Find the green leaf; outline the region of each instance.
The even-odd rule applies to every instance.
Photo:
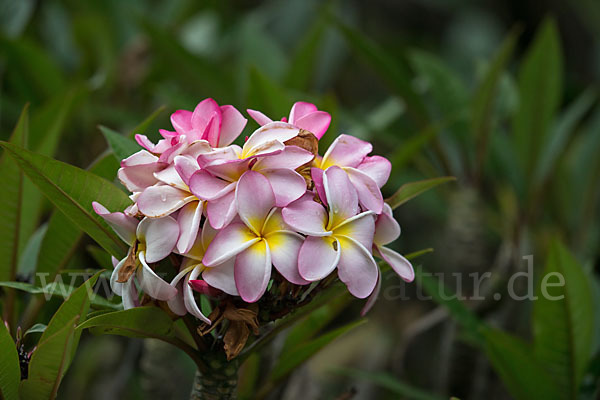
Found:
[[[430,273],[423,271],[422,266],[415,268],[415,279],[423,288],[428,295],[437,303],[447,308],[450,313],[465,329],[468,336],[475,344],[483,344],[483,339],[480,332],[483,324],[472,311],[449,290],[438,277],[434,276]]]
[[[41,323],[37,323],[30,328],[24,333],[24,337],[30,334],[41,333],[45,332],[47,325]]]
[[[564,152],[570,137],[574,134],[579,123],[590,109],[597,97],[596,92],[592,89],[588,89],[577,98],[558,118],[550,132],[548,139],[543,144],[539,161],[536,168],[535,181],[539,185],[546,179],[548,179],[560,156]]]
[[[57,208],[70,218],[78,227],[87,233],[111,254],[118,258],[122,258],[126,251],[126,246],[99,216],[92,210],[92,202],[97,201],[111,210],[121,210],[129,205],[130,201],[126,194],[111,183],[89,172],[53,159],[33,153],[13,144],[0,142],[0,145],[16,159],[23,170]]]
[[[594,318],[593,301],[591,286],[583,269],[563,245],[556,240],[552,245],[545,270],[537,292],[538,300],[534,303],[533,314],[534,348],[536,355],[553,376],[553,380],[559,388],[562,398],[576,399],[581,381],[591,355]]]
[[[35,350],[32,355],[29,365],[29,370],[28,379],[21,382],[20,389],[20,394],[21,398],[36,400],[55,399],[57,395],[58,389],[63,377],[74,354],[75,333],[76,321],[81,317],[75,316],[71,320],[64,322],[62,326],[51,335],[43,335]]]
[[[119,335],[128,337],[145,338],[153,338],[170,341],[175,337],[174,334],[173,322],[169,316],[161,309],[157,307],[138,307],[131,309],[107,313],[91,318],[79,325],[77,330],[88,329],[95,334],[104,334]]]
[[[308,342],[303,343],[284,353],[282,353],[276,365],[273,369],[271,380],[278,381],[284,378],[300,365],[306,361],[327,345],[345,333],[365,323],[367,319],[360,319],[360,320],[350,323],[320,336]]]
[[[407,202],[413,198],[441,184],[455,180],[455,177],[439,177],[441,178],[436,178],[403,184],[391,197],[385,200],[390,205],[392,209],[394,209]]]
[[[19,398],[18,393],[21,376],[19,360],[16,345],[6,326],[2,323],[0,327],[0,398],[7,400],[18,400]]]
[[[41,287],[29,283],[9,281],[0,281],[0,287],[7,287],[33,294],[43,294],[49,296],[65,299],[69,297],[74,291],[74,287],[59,281],[49,283]],[[116,309],[120,309],[120,304],[113,303],[97,294],[91,294],[91,305],[97,308],[110,309],[114,310]]]
[[[104,136],[108,144],[112,150],[115,157],[120,161],[141,150],[140,146],[134,141],[109,128],[102,126],[98,126]]]
[[[413,400],[441,400],[446,398],[434,394],[428,393],[420,389],[407,384],[390,374],[385,372],[375,372],[367,371],[351,368],[337,368],[332,372],[355,379],[367,381],[384,388],[402,398],[407,398]]]
[[[346,295],[335,298],[318,309],[312,312],[302,321],[295,326],[287,336],[282,351],[283,354],[310,340],[329,323],[342,312],[349,302]]]
[[[472,107],[471,130],[477,146],[477,170],[481,173],[487,150],[490,135],[492,128],[494,106],[496,103],[498,88],[500,79],[508,64],[511,58],[521,30],[520,28],[513,28],[509,33],[494,56],[483,78],[477,87],[473,96]]]
[[[47,230],[47,224],[42,224],[29,239],[23,251],[19,260],[18,273],[25,276],[33,275],[36,269],[38,256],[40,251],[41,245]]]
[[[55,96],[37,112],[32,113],[29,138],[29,148],[40,154],[51,157],[54,155],[70,113],[76,104],[80,104],[83,91],[74,89],[63,94]],[[21,254],[25,244],[38,226],[44,205],[42,194],[29,179],[25,179],[23,190],[23,206],[21,212],[20,247]]]
[[[533,43],[528,50],[518,74],[519,106],[513,120],[513,137],[514,147],[519,157],[519,161],[529,177],[533,174],[533,170],[538,161],[540,149],[547,139],[551,122],[560,103],[562,87],[562,54],[558,30],[552,19],[546,19],[542,24],[537,33]]]
[[[85,319],[90,308],[91,299],[93,294],[93,287],[96,283],[102,271],[99,271],[85,282],[78,288],[72,292],[54,314],[41,337],[39,342],[42,342],[56,333],[66,325],[74,321],[76,325],[80,323]],[[81,332],[76,332],[71,343],[73,354],[78,344]],[[67,365],[72,360],[68,359]]]
[[[0,231],[0,280],[14,280],[18,265],[19,237],[21,208],[23,200],[23,174],[16,161],[12,158],[4,151],[0,158],[0,185],[3,189],[2,197],[0,195],[0,218],[3,227]],[[10,139],[11,143],[25,146],[27,142],[28,130],[28,106],[25,106]]]
[[[547,400],[562,399],[554,382],[544,369],[542,364],[536,360],[531,347],[517,338],[498,330],[487,328],[481,330],[485,340],[485,352],[491,363],[512,396],[518,400],[543,399]]]
[[[342,34],[353,51],[368,64],[372,67],[379,76],[388,84],[390,88],[404,100],[406,104],[408,112],[417,126],[422,128],[428,124],[429,119],[427,110],[419,95],[415,93],[411,85],[413,77],[411,72],[405,60],[399,57],[394,58],[374,42],[361,33],[338,20],[334,20],[335,24]]]
[[[75,251],[80,240],[83,236],[83,232],[75,225],[71,221],[67,216],[58,210],[55,209],[49,220],[46,234],[43,239],[38,257],[37,268],[37,273],[47,273],[50,280],[54,279],[57,273],[63,269]],[[89,167],[89,171],[106,179],[112,180],[114,177],[118,168],[118,161],[108,152],[102,157],[96,161]],[[36,284],[40,285],[38,276],[36,276]],[[105,266],[109,268],[111,264]]]

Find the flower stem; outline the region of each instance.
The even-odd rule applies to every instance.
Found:
[[[190,398],[190,400],[227,400],[236,399],[237,395],[237,384],[239,363],[237,360],[227,361],[222,352],[213,356],[208,356],[208,370],[202,373],[199,369],[196,373]]]

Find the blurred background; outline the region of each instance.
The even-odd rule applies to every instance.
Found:
[[[392,175],[383,192],[387,198],[406,181],[454,175],[457,179],[395,210],[404,233],[394,247],[405,254],[431,247],[435,250],[413,262],[437,273],[450,290],[471,296],[474,277],[489,271],[492,277],[481,288],[484,301],[466,300],[467,305],[484,321],[529,340],[531,336],[531,303],[505,297],[510,274],[528,269],[523,256],[532,255],[535,276],[544,268],[550,238],[558,235],[584,265],[597,295],[599,262],[600,116],[597,89],[600,78],[600,3],[594,0],[550,1],[389,0],[349,1],[286,0],[282,1],[235,1],[1,0],[0,9],[0,139],[7,139],[25,102],[32,105],[30,148],[42,145],[58,159],[86,168],[107,147],[98,124],[126,133],[161,106],[166,106],[145,133],[156,140],[159,128],[170,128],[169,114],[178,108],[191,109],[206,96],[241,109],[260,109],[275,120],[287,115],[294,101],[311,101],[334,117],[320,147],[322,153],[340,132],[373,141],[375,152],[393,161]],[[381,298],[368,317],[370,322],[333,342],[272,391],[272,398],[419,398],[504,399],[511,398],[483,352],[467,340],[460,325],[436,302],[417,299],[420,286],[391,276],[385,279]],[[112,399],[117,398],[187,398],[195,368],[183,353],[149,342],[87,335],[61,388],[62,398]],[[248,395],[270,361],[276,348],[243,369],[242,389]],[[586,376],[588,398],[594,398],[598,376],[598,335],[595,331],[591,368]],[[83,242],[68,265],[72,268],[98,266]],[[357,300],[332,322],[332,326],[356,316],[362,305]],[[44,141],[50,129],[61,129],[60,141],[51,144]],[[515,291],[525,293],[528,283],[520,279]],[[244,134],[249,134],[258,126],[250,120]]]

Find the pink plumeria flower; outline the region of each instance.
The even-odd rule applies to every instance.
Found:
[[[303,237],[290,229],[281,216],[281,210],[275,207],[275,195],[267,178],[256,171],[247,171],[240,178],[236,192],[236,201],[237,211],[242,222],[233,222],[218,233],[207,249],[202,261],[205,266],[218,265],[234,257],[234,275],[236,288],[243,300],[250,303],[255,302],[264,294],[271,276],[272,265],[290,282],[301,285],[309,283],[298,274],[298,253],[303,241]]]
[[[111,277],[111,288],[117,294],[122,296],[125,310],[138,305],[137,292],[134,279],[138,282],[140,289],[151,297],[158,300],[167,301],[174,297],[177,293],[176,289],[157,275],[148,264],[157,262],[167,257],[175,247],[179,234],[179,227],[176,221],[170,217],[155,219],[145,218],[138,223],[137,219],[128,216],[120,212],[110,212],[99,203],[93,202],[94,211],[104,219],[126,243],[136,249],[135,259],[136,265],[135,273],[124,283],[117,282],[120,270],[128,259],[128,255],[116,265]]]
[[[194,195],[188,186],[191,175],[200,169],[195,158],[185,155],[181,155],[174,158],[172,165],[155,175],[159,180],[159,184],[149,187],[139,194],[135,200],[140,213],[152,218],[160,218],[178,212],[177,219],[181,231],[176,247],[179,253],[185,254],[190,250],[198,233],[204,209],[204,202]]]
[[[352,295],[359,298],[365,298],[372,293],[377,282],[378,267],[371,253],[372,244],[375,227],[375,215],[371,210],[359,213],[358,194],[345,171],[335,165],[325,171],[323,175],[323,186],[328,205],[329,213],[323,206],[306,196],[284,208],[282,212],[284,221],[294,229],[308,236],[299,251],[298,264],[300,276],[309,281],[317,281],[324,278],[337,268],[340,280],[345,283]]]
[[[332,144],[321,159],[315,159],[316,168],[311,169],[311,174],[319,195],[323,195],[322,175],[324,170],[332,166],[339,166],[346,172],[357,191],[360,204],[365,208],[380,214],[383,208],[383,197],[380,189],[388,180],[391,169],[391,163],[383,157],[377,156],[367,156],[372,150],[372,144],[349,135],[341,134]]]
[[[193,111],[179,110],[171,115],[171,123],[176,131],[159,130],[164,139],[155,146],[143,135],[136,135],[136,139],[140,145],[152,152],[162,153],[171,145],[184,142],[192,143],[199,140],[205,140],[214,148],[227,146],[233,142],[243,130],[248,120],[232,105],[219,106],[212,98],[207,98],[199,103]]]
[[[375,234],[373,240],[373,253],[384,260],[401,278],[407,282],[412,282],[415,276],[412,264],[405,258],[396,252],[384,246],[394,241],[400,236],[401,231],[398,222],[394,219],[391,207],[385,202],[382,214],[378,216],[375,226]],[[376,287],[363,308],[361,312],[363,316],[372,308],[376,301],[381,288],[381,272],[379,271],[378,279]]]
[[[251,170],[261,173],[267,178],[275,194],[276,206],[282,207],[299,198],[306,190],[306,181],[295,169],[310,161],[315,157],[311,153],[296,146],[286,146],[284,142],[296,136],[300,130],[286,123],[274,122],[261,127],[250,136],[242,148],[231,146],[212,153],[202,154],[198,157],[198,162],[201,168],[191,176],[189,183],[190,189],[198,198],[207,201],[207,214],[210,224],[216,229],[222,229],[232,221],[236,213],[235,195],[238,181],[246,171]]]
[[[180,287],[179,295],[168,301],[168,305],[173,312],[178,315],[184,315],[188,312],[197,318],[208,324],[212,323],[202,312],[196,302],[194,295],[193,288],[190,282],[196,282],[201,273],[203,281],[212,288],[218,289],[228,294],[235,296],[239,295],[235,285],[234,274],[234,260],[230,259],[225,261],[221,264],[211,267],[205,266],[202,261],[207,248],[217,233],[217,231],[211,228],[206,222],[203,228],[190,251],[184,254],[185,258],[181,266],[180,271],[171,283],[172,287]]]
[[[297,127],[308,131],[314,134],[319,139],[322,137],[329,127],[331,120],[331,115],[328,113],[323,111],[319,111],[315,104],[304,102],[296,102],[292,107],[288,118],[282,118],[282,121],[287,122]],[[247,109],[248,114],[261,126],[273,122],[271,119],[258,110]]]

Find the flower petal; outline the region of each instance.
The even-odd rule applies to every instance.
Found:
[[[236,190],[236,201],[238,213],[243,222],[259,236],[266,218],[270,211],[275,205],[275,196],[269,180],[260,173],[253,171],[247,171],[242,176],[238,182]]]
[[[105,220],[112,228],[119,237],[126,243],[133,246],[135,239],[135,234],[138,222],[138,220],[132,217],[128,216],[121,212],[110,212],[102,205],[96,202],[92,202],[92,206],[95,212]]]
[[[243,251],[255,243],[261,240],[242,223],[232,223],[225,228],[219,231],[208,247],[202,261],[205,266],[212,267],[222,263]]]
[[[275,205],[278,207],[284,207],[301,197],[307,190],[306,181],[302,175],[295,171],[290,169],[272,169],[261,171],[262,175],[267,178],[275,197]]]
[[[228,145],[236,139],[243,130],[248,120],[234,107],[230,105],[224,105],[226,106],[221,106],[222,118],[220,137],[218,143],[218,147],[223,147]]]
[[[267,217],[265,224],[263,225],[262,232],[263,236],[280,231],[290,231],[294,229],[284,222],[282,215],[282,209],[278,208],[273,208]]]
[[[310,282],[302,278],[299,273],[298,266],[298,258],[299,252],[304,240],[302,236],[294,232],[279,231],[265,236],[270,250],[273,266],[280,272],[282,276],[290,282],[299,285],[304,285]]]
[[[283,146],[280,147],[275,144],[279,143],[281,146],[286,141],[298,135],[299,129],[290,124],[282,122],[271,122],[257,129],[247,140],[243,147],[242,158],[245,158],[256,155],[269,153],[277,149],[282,150]]]
[[[262,126],[267,124],[273,122],[272,120],[261,112],[256,110],[248,109],[246,110],[252,119],[253,119],[260,125]]]
[[[178,110],[171,114],[170,119],[173,127],[177,133],[181,134],[185,134],[192,129],[192,125],[191,121],[192,117],[192,112],[187,110]]]
[[[357,298],[366,298],[372,293],[376,286],[378,274],[378,267],[369,250],[368,250],[358,242],[350,238],[344,237],[339,237],[339,241],[341,248],[341,255],[338,267],[338,275],[341,281],[345,283],[350,293]]]
[[[174,158],[174,167],[176,171],[185,185],[189,186],[190,178],[195,172],[199,170],[198,164],[196,160],[188,156],[178,156]]]
[[[298,127],[302,129],[306,130],[314,134],[317,139],[321,138],[327,130],[331,122],[331,116],[329,113],[322,111],[315,111],[304,116],[296,120],[293,124]]]
[[[145,217],[139,224],[137,228],[137,234],[138,240],[145,242],[146,247],[145,252],[145,258],[148,263],[158,262],[168,256],[174,248],[179,236],[179,226],[173,217],[167,217],[155,219]]]
[[[392,167],[390,161],[383,157],[379,156],[371,156],[369,157],[365,157],[357,168],[372,178],[377,184],[379,188],[383,187],[389,178],[391,171]]]
[[[177,217],[177,221],[179,225],[180,235],[176,246],[179,253],[184,254],[190,250],[194,243],[198,234],[202,213],[203,205],[201,201],[193,201],[184,206],[180,211]]]
[[[238,180],[244,172],[248,171],[249,164],[249,160],[241,160],[237,159],[234,160],[214,162],[204,167],[204,170],[211,173],[214,176],[225,180],[229,182],[233,182]]]
[[[311,103],[299,101],[299,102],[294,103],[290,111],[289,118],[289,123],[296,125],[297,121],[301,118],[305,116],[318,110],[317,106]]]
[[[179,316],[183,316],[187,314],[187,309],[186,309],[183,297],[183,281],[179,278],[177,282],[171,282],[171,285],[176,288],[178,292],[176,296],[167,301],[167,305],[172,312]]]
[[[348,167],[344,169],[357,192],[360,204],[365,208],[379,214],[382,212],[383,204],[384,203],[382,195],[378,185],[373,179],[363,172],[357,169]]]
[[[267,169],[279,169],[281,168],[294,170],[311,161],[315,157],[312,153],[297,146],[287,146],[279,153],[265,157],[259,158],[252,168],[254,171],[261,171]]]
[[[143,251],[139,253],[139,259],[142,267],[137,269],[137,276],[141,289],[152,298],[163,301],[168,301],[177,295],[177,289],[159,277],[147,264],[144,253]]]
[[[333,234],[336,236],[344,236],[349,237],[357,241],[366,248],[369,249],[373,246],[373,237],[375,229],[375,216],[373,212],[367,211],[346,220],[341,224],[336,227]]]
[[[236,185],[233,185],[229,182],[216,177],[204,170],[198,170],[190,177],[189,184],[190,191],[198,198],[204,200],[210,200],[219,198],[225,195],[234,189]]]
[[[158,218],[166,216],[172,213],[180,208],[184,205],[196,199],[196,198],[189,193],[168,185],[162,185],[158,186],[153,186],[146,189],[141,193],[137,200],[138,207],[140,212],[145,215],[152,218]]]
[[[271,258],[268,243],[264,240],[260,240],[236,256],[235,260],[234,273],[237,290],[244,301],[250,303],[256,302],[265,292],[268,285],[271,273]]]
[[[320,200],[326,206],[328,206],[327,199],[325,192],[323,184],[323,175],[324,171],[319,168],[311,168],[311,177]]]
[[[340,259],[340,250],[339,241],[333,237],[322,237],[309,236],[305,240],[299,252],[298,265],[300,276],[308,281],[315,281],[320,280],[328,276],[336,267]]]
[[[235,197],[235,191],[231,190],[226,194],[216,199],[207,202],[207,216],[211,226],[216,229],[222,229],[230,224],[236,215],[237,211]],[[235,183],[230,184],[235,186]]]
[[[198,306],[195,299],[193,290],[189,283],[190,280],[196,280],[202,269],[198,267],[193,269],[190,274],[186,275],[183,284],[183,297],[185,306],[189,313],[206,323],[210,325],[211,321],[204,315]]]
[[[375,232],[373,240],[374,243],[380,246],[385,245],[394,241],[400,236],[401,232],[400,226],[397,221],[393,217],[393,213],[391,207],[386,203],[385,203],[381,214],[377,218],[375,225]]]
[[[241,148],[236,145],[231,145],[226,147],[214,149],[213,151],[208,152],[199,154],[197,158],[198,163],[201,168],[214,163],[221,163],[221,162],[237,160],[239,159],[238,154],[241,154]]]
[[[328,227],[332,228],[338,225],[345,220],[358,214],[358,196],[356,190],[350,181],[346,172],[337,166],[334,166],[327,169],[323,175],[323,184],[329,208],[329,218]]]
[[[306,235],[317,236],[328,236],[332,233],[326,230],[327,218],[327,211],[319,204],[307,197],[303,197],[282,209],[282,213],[284,221],[295,230]]]
[[[182,190],[187,191],[189,186],[185,183],[182,179],[175,166],[173,164],[158,172],[154,173],[155,178],[167,185],[175,187]],[[182,157],[181,155],[177,157]]]
[[[194,129],[204,132],[202,138],[208,141],[213,147],[217,147],[221,127],[222,115],[221,110],[217,103],[211,98],[207,98],[199,103],[196,107],[191,118],[191,123]]]
[[[377,282],[375,288],[371,294],[368,298],[360,313],[363,317],[370,311],[376,302],[378,298],[381,289],[382,283],[382,275],[380,270],[378,268],[378,275]]]
[[[132,309],[139,306],[138,292],[136,287],[134,277],[133,279],[133,275],[127,282],[123,283],[122,298],[123,306],[124,310]]]
[[[389,264],[392,268],[401,278],[407,282],[412,282],[415,276],[413,267],[409,261],[405,258],[396,252],[386,247],[382,246],[377,246],[376,248],[379,254],[378,255]]]
[[[322,161],[322,168],[326,169],[332,165],[336,165],[344,167],[357,167],[372,150],[372,146],[370,143],[349,135],[341,134],[343,135],[338,136],[326,152]]]
[[[202,278],[211,286],[221,290],[229,295],[238,296],[239,294],[235,284],[234,270],[235,260],[233,257],[223,263],[214,267],[206,268],[202,273]]]
[[[122,297],[122,293],[124,284],[120,282],[117,282],[119,273],[119,271],[122,267],[126,261],[127,257],[126,257],[121,260],[118,263],[113,270],[111,275],[110,282],[110,286],[112,291],[116,294]]]

